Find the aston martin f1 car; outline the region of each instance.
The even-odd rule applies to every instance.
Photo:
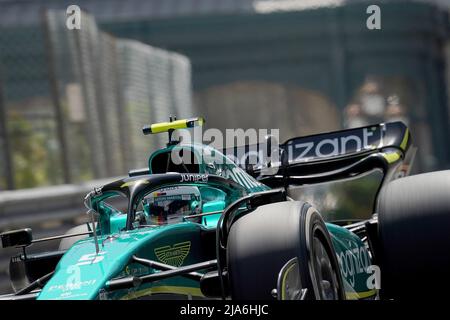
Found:
[[[450,263],[450,170],[408,176],[414,149],[408,128],[401,122],[384,123],[370,126],[290,139],[281,145],[270,135],[261,143],[220,150],[215,149],[208,145],[183,143],[172,139],[173,131],[203,124],[202,117],[156,124],[143,128],[144,134],[169,132],[169,144],[150,155],[147,168],[129,171],[128,176],[94,189],[84,198],[90,219],[86,225],[77,226],[64,235],[46,239],[60,241],[59,251],[30,254],[25,249],[43,239],[33,239],[31,229],[12,230],[1,234],[2,247],[15,247],[23,249],[10,260],[10,277],[15,292],[0,298],[13,300],[82,299],[86,300],[199,298],[251,300],[393,299],[435,293],[434,288],[448,288]],[[299,186],[304,190],[338,181],[357,179],[375,171],[381,178],[376,186],[369,216],[365,218],[331,219],[317,210],[322,203],[307,202],[302,193],[294,197],[292,189]],[[240,151],[245,155],[258,154],[262,149],[265,156],[254,162],[233,160]]]

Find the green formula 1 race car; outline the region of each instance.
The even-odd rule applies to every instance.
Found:
[[[148,168],[130,171],[129,176],[92,190],[84,199],[90,218],[89,223],[74,228],[66,234],[52,238],[61,240],[58,251],[26,255],[26,247],[42,239],[33,240],[30,228],[1,233],[2,247],[16,247],[24,249],[10,260],[10,276],[15,293],[1,296],[0,299],[19,300],[26,299],[49,300],[74,299],[92,300],[115,299],[146,299],[199,298],[253,300],[385,299],[433,295],[435,288],[447,288],[449,284],[450,252],[450,171],[426,173],[407,177],[414,150],[408,128],[401,122],[385,123],[371,126],[291,139],[280,145],[270,136],[259,144],[243,146],[219,151],[207,145],[179,143],[171,138],[173,131],[202,124],[202,117],[157,124],[144,128],[144,133],[170,132],[168,146],[149,155]],[[345,219],[335,219],[320,212],[325,200],[314,203],[307,202],[307,189],[329,184],[338,181],[357,180],[375,171],[380,178],[374,187],[369,216],[363,219],[354,217],[350,212]],[[258,152],[265,149],[264,156],[255,163],[231,161],[242,150],[247,157],[252,148]],[[302,190],[296,194],[293,190],[300,185]]]

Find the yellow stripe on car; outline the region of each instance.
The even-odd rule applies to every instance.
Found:
[[[124,182],[120,187],[122,188],[131,186],[139,184],[149,184],[149,182],[145,179],[141,179],[139,180],[130,181],[128,182]]]
[[[346,299],[350,300],[361,299],[371,297],[375,295],[376,294],[376,290],[374,289],[372,290],[371,290],[363,292],[346,292]]]
[[[289,273],[292,269],[292,268],[296,266],[296,265],[294,262],[288,269],[285,273],[282,280],[281,291],[282,289],[281,296],[281,300],[286,300],[285,293],[286,293],[285,289],[286,285],[286,279]]]
[[[407,127],[404,135],[404,136],[400,145],[400,148],[405,151],[406,149],[406,148],[408,141],[409,134],[409,130]]]
[[[389,162],[387,163],[392,163],[400,159],[401,157],[400,153],[398,152],[394,152],[392,153],[384,153],[382,154],[384,158]]]

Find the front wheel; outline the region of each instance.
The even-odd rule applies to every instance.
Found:
[[[58,250],[61,251],[65,251],[69,249],[74,244],[78,241],[84,239],[88,237],[88,235],[82,235],[78,236],[71,237],[65,238],[63,238],[60,242]],[[66,235],[76,234],[81,233],[86,233],[90,231],[87,224],[83,224],[74,227],[68,230],[65,234]]]
[[[310,204],[299,201],[287,201],[262,206],[239,219],[232,225],[228,239],[227,248],[227,264],[231,294],[232,299],[244,300],[257,299],[273,299],[273,291],[277,286],[278,276],[284,265],[293,258],[297,258],[302,289],[306,289],[305,299],[329,300],[338,299],[345,299],[337,258],[327,229],[319,213]]]
[[[386,185],[380,194],[378,207],[381,283],[381,292],[382,298],[395,299],[414,299],[426,297],[440,297],[439,293],[443,290],[448,290],[450,283],[449,271],[450,265],[450,170],[415,175],[395,180]]]

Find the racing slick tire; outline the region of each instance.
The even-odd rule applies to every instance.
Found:
[[[386,185],[380,193],[378,211],[379,234],[380,246],[379,252],[381,298],[421,298],[425,296],[432,298],[437,298],[443,289],[448,290],[450,283],[450,170],[415,175],[395,180]]]
[[[303,289],[307,289],[304,299],[345,299],[338,261],[329,234],[320,214],[310,204],[300,201],[285,201],[262,206],[240,218],[231,226],[227,246],[227,265],[231,298],[241,300],[263,300],[274,299],[273,289],[277,288],[277,281],[280,271],[287,262],[293,258],[298,258],[300,278]]]

